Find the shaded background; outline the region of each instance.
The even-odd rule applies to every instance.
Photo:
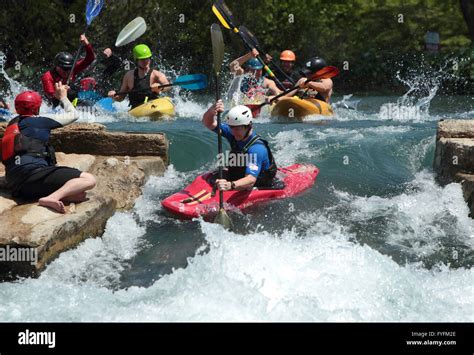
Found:
[[[296,52],[300,66],[306,58],[315,55],[323,56],[331,64],[343,69],[346,61],[349,67],[335,82],[338,93],[386,93],[403,92],[402,83],[396,79],[396,72],[422,66],[443,70],[447,73],[441,94],[472,94],[474,77],[473,53],[474,25],[474,0],[354,0],[350,1],[296,0],[279,1],[267,0],[227,0],[226,4],[231,9],[238,24],[245,24],[257,37],[264,48],[276,58],[282,49],[291,49]],[[97,51],[113,45],[120,30],[136,16],[144,17],[149,28],[139,41],[149,44],[156,55],[157,65],[173,66],[183,72],[199,72],[210,74],[212,59],[209,30],[210,24],[217,21],[211,10],[212,1],[194,0],[113,0],[105,0],[105,6],[88,30],[88,36]],[[78,46],[78,38],[85,25],[85,0],[3,0],[0,21],[2,40],[0,48],[7,56],[6,69],[9,75],[33,88],[38,88],[40,74],[49,68],[56,53],[65,49],[75,54]],[[227,51],[232,58],[242,54],[246,51],[238,36],[224,30]],[[426,53],[424,39],[427,31],[440,32],[441,50],[438,54]],[[134,43],[114,50],[123,58],[130,58]],[[22,65],[19,71],[14,67],[18,60]],[[71,13],[75,15],[75,23],[70,22]],[[291,15],[295,22],[289,22]]]

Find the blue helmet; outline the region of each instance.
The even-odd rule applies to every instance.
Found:
[[[249,69],[258,70],[263,69],[263,66],[257,58],[252,58],[245,63],[245,67]]]

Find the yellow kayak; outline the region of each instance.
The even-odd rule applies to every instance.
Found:
[[[173,116],[175,113],[174,105],[169,97],[164,97],[153,100],[141,105],[134,108],[129,111],[129,114],[135,117],[149,117],[152,119],[158,120],[163,118],[163,116]]]
[[[298,97],[283,97],[278,100],[278,102],[272,106],[271,112],[271,116],[277,116],[300,119],[306,116],[311,115],[316,115],[333,116],[333,110],[331,105],[323,101],[315,99],[301,99]]]

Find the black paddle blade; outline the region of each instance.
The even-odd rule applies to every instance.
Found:
[[[220,208],[220,209],[215,219],[214,218],[214,223],[220,224],[221,225],[226,229],[230,231],[232,231],[234,227],[232,222],[226,211],[222,208]]]
[[[210,33],[211,31],[211,37],[213,54],[213,58],[214,68],[216,75],[219,75],[224,57],[224,44],[223,37],[221,29],[219,25],[215,23],[211,25]]]
[[[255,48],[256,48],[260,47],[257,39],[244,25],[240,25],[242,26],[239,26],[239,30],[248,42]]]
[[[219,12],[224,18],[231,27],[233,28],[237,27],[234,24],[233,14],[224,2],[223,0],[217,0],[214,4],[214,5],[219,11]]]

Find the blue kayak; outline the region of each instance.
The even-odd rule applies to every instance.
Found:
[[[82,101],[78,105],[97,106],[101,109],[110,112],[116,112],[116,110],[113,106],[113,99],[108,97],[103,97],[95,91],[89,90],[91,91],[82,91],[78,92],[78,99]]]

